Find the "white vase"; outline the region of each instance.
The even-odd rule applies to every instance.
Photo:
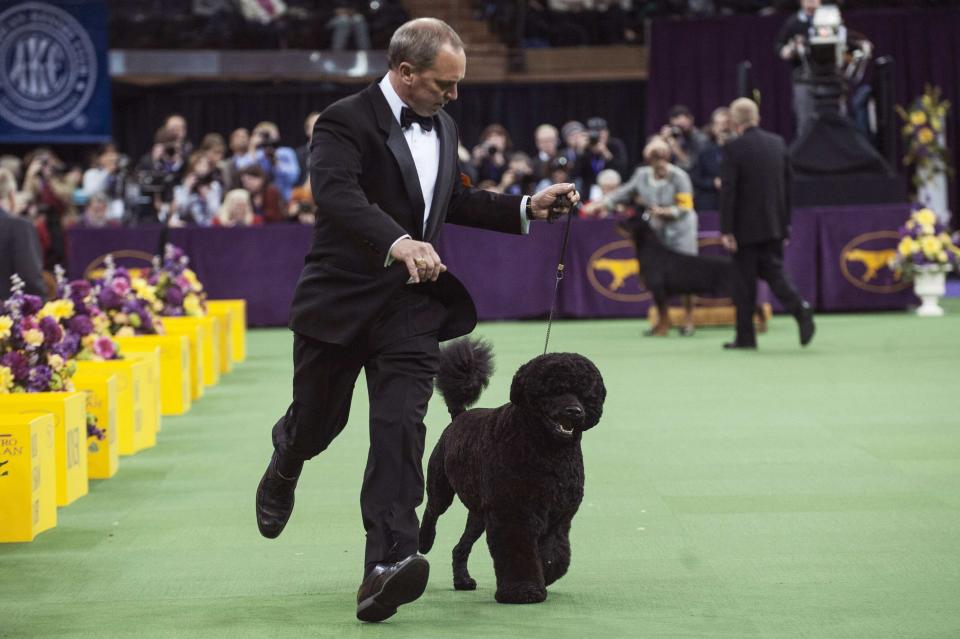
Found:
[[[923,317],[938,317],[944,315],[944,310],[939,304],[939,298],[944,295],[946,290],[945,279],[945,269],[941,266],[929,265],[917,266],[913,276],[914,292],[921,300],[921,306],[916,309],[917,315]]]

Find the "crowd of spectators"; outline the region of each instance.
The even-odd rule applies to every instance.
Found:
[[[410,18],[399,0],[108,0],[109,41],[113,49],[258,49],[358,50],[385,49],[394,30]]]

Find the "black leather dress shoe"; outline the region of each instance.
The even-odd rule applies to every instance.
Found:
[[[357,619],[367,622],[380,622],[395,614],[398,606],[412,602],[422,595],[426,587],[429,574],[429,563],[421,554],[414,554],[397,563],[387,564],[377,564],[365,578],[358,591]]]
[[[277,470],[277,454],[274,453],[257,489],[256,498],[256,514],[259,531],[265,538],[276,538],[281,533],[290,517],[294,504],[294,493],[298,478],[287,479],[279,474]]]
[[[757,348],[756,344],[742,344],[735,342],[729,342],[723,344],[723,348],[727,350],[756,350]]]
[[[798,324],[800,342],[801,346],[806,346],[811,342],[815,332],[815,327],[812,308],[808,304],[804,304],[797,313],[796,317]]]

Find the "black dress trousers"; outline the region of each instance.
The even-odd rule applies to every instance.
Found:
[[[733,261],[737,274],[737,283],[734,300],[736,308],[736,343],[742,345],[756,346],[756,338],[753,320],[756,304],[756,287],[758,277],[766,281],[774,294],[788,312],[795,316],[799,313],[803,302],[795,287],[783,270],[783,240],[771,240],[765,242],[738,246],[737,250],[733,255]]]

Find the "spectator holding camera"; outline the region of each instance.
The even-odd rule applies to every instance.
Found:
[[[732,136],[729,109],[721,106],[713,111],[708,131],[708,139],[705,145],[701,150],[690,176],[694,187],[695,200],[700,210],[718,210],[720,182],[720,168],[722,157],[722,147]]]
[[[74,191],[78,188],[80,179],[75,172],[68,172],[65,166],[49,148],[39,148],[26,158],[27,169],[24,180],[24,190],[30,194],[34,203],[36,216],[35,224],[41,236],[41,243],[44,249],[44,268],[52,269],[56,264],[64,264],[66,252],[64,229],[75,221]]]
[[[586,127],[581,122],[573,120],[564,124],[561,129],[561,135],[563,142],[563,146],[560,151],[561,155],[566,158],[570,172],[574,169],[580,156],[585,152],[589,143],[589,138],[586,131]],[[577,189],[580,190],[580,184]]]
[[[257,124],[251,135],[247,154],[237,160],[237,167],[242,170],[254,165],[259,166],[263,171],[266,181],[276,186],[284,201],[289,200],[294,186],[298,184],[300,170],[296,152],[288,146],[282,146],[278,128],[274,123],[266,121]]]
[[[498,185],[507,169],[507,158],[512,146],[510,135],[501,124],[496,123],[488,125],[481,133],[479,145],[475,146],[471,154],[472,158],[471,162],[476,170],[478,182],[491,181]]]
[[[672,107],[669,112],[669,123],[661,128],[659,136],[668,144],[671,151],[671,163],[689,173],[694,166],[701,149],[706,145],[707,136],[695,127],[695,122],[692,112],[687,106],[678,104]]]
[[[192,153],[194,149],[193,145],[188,138],[188,125],[186,119],[180,114],[175,113],[168,116],[165,121],[163,127],[170,132],[176,140],[183,157],[189,157]]]
[[[284,200],[276,185],[269,182],[263,169],[259,164],[252,164],[242,170],[240,175],[241,187],[249,193],[254,212],[262,218],[265,223],[274,223],[286,221],[287,217],[285,213]]]
[[[533,188],[537,182],[533,172],[533,167],[531,159],[525,152],[515,152],[510,157],[508,167],[504,172],[499,185],[498,192],[513,195],[531,195],[535,192]]]
[[[811,125],[815,111],[815,94],[813,86],[805,76],[803,62],[807,52],[810,31],[813,26],[813,18],[822,0],[801,0],[799,11],[788,18],[779,31],[774,47],[778,56],[792,66],[793,94],[793,105],[796,118],[798,135],[804,133]]]
[[[575,174],[580,180],[580,191],[586,194],[589,199],[595,199],[597,194],[590,191],[595,185],[597,176],[605,169],[612,169],[622,175],[626,172],[627,164],[627,157],[625,144],[621,140],[611,137],[606,120],[600,117],[592,117],[587,122],[586,132],[587,136],[587,144],[585,150],[578,158]]]
[[[203,151],[198,151],[190,156],[182,183],[174,187],[173,196],[173,218],[170,225],[207,226],[212,225],[214,217],[220,207],[223,192],[222,185],[215,177],[211,161]]]
[[[139,194],[129,215],[129,221],[134,224],[153,224],[165,221],[170,213],[173,199],[174,186],[178,183],[185,167],[180,138],[175,132],[165,128],[160,128],[155,135],[154,144],[150,151],[141,158],[136,167],[136,171]]]
[[[121,158],[114,144],[110,143],[102,146],[98,149],[94,157],[93,166],[84,172],[82,180],[82,190],[91,200],[95,194],[102,194],[108,199],[107,214],[107,220],[119,222],[124,218],[124,169],[128,160],[125,155]]]

